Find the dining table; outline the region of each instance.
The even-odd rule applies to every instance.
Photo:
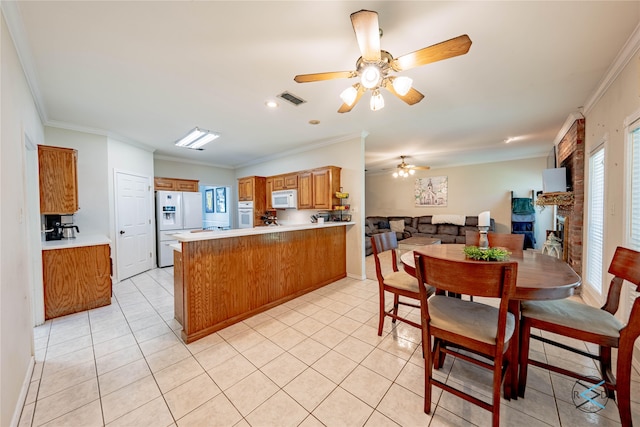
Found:
[[[576,289],[581,283],[581,278],[568,264],[561,259],[532,250],[522,250],[518,251],[510,251],[508,260],[517,262],[518,266],[515,292],[509,303],[509,309],[515,316],[515,325],[514,338],[509,362],[512,375],[512,382],[504,384],[504,393],[506,398],[517,398],[519,346],[520,302],[530,300],[553,300],[567,298],[573,295]],[[414,252],[438,258],[450,260],[476,262],[467,258],[463,250],[465,246],[464,244],[425,245],[400,255],[404,270],[409,274],[416,277]]]

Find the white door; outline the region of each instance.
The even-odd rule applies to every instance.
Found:
[[[116,227],[116,257],[117,277],[119,281],[143,272],[152,268],[152,252],[153,242],[151,230],[151,221],[150,208],[152,197],[150,181],[149,177],[134,175],[122,172],[116,172],[116,216],[117,220]]]

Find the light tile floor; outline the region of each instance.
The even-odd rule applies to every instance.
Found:
[[[180,340],[180,326],[173,318],[173,268],[151,270],[115,285],[112,305],[48,321],[35,329],[36,364],[19,426],[246,426],[397,426],[490,425],[490,413],[434,388],[432,415],[423,413],[423,366],[419,330],[403,324],[394,326],[387,320],[382,338],[377,336],[378,288],[373,280],[343,279],[187,345]],[[609,402],[604,410],[594,415],[579,411],[572,402],[573,380],[531,367],[526,398],[509,401],[502,399],[500,424],[537,426],[620,425],[615,402]],[[436,373],[441,379],[489,398],[489,373],[463,361],[448,358],[444,368]],[[558,364],[583,365],[583,371],[597,373],[592,360],[576,358],[534,341],[531,348],[535,357],[552,359]],[[640,412],[640,376],[634,373],[633,391],[635,416]],[[419,320],[418,311],[407,314]]]

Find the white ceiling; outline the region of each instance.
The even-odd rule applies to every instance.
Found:
[[[640,1],[548,2],[314,1],[29,1],[1,1],[45,124],[97,132],[154,147],[156,155],[187,159],[225,167],[244,166],[278,154],[343,140],[367,132],[365,163],[370,172],[393,168],[401,155],[409,155],[408,162],[440,167],[547,155],[565,120],[593,98],[610,68],[631,37],[633,44],[640,19]],[[411,107],[384,91],[386,107],[375,113],[368,108],[368,93],[350,113],[338,114],[340,92],[354,82],[346,79],[300,84],[293,81],[295,74],[353,70],[360,53],[348,15],[360,9],[377,10],[382,31],[381,47],[395,57],[467,33],[473,42],[468,54],[405,71],[426,98]],[[200,152],[177,148],[172,143],[196,125],[223,135]],[[297,107],[280,100],[280,108],[268,111],[264,102],[286,90],[308,101]],[[520,138],[507,145],[503,141],[511,136]],[[320,125],[310,125],[308,120],[320,120]]]

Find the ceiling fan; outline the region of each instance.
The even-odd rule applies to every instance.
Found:
[[[393,178],[401,177],[405,178],[411,175],[415,174],[415,170],[428,170],[431,168],[428,166],[419,166],[408,164],[404,161],[407,156],[401,156],[401,163],[397,165],[397,170],[393,174]]]
[[[380,49],[380,39],[382,32],[378,25],[378,15],[376,11],[361,10],[350,15],[352,24],[362,56],[356,62],[356,71],[329,72],[297,75],[294,80],[299,83],[303,83],[342,78],[349,78],[360,77],[360,82],[354,84],[340,94],[343,103],[337,112],[342,113],[350,112],[366,91],[371,90],[370,108],[375,111],[384,107],[384,101],[379,89],[384,88],[411,106],[421,101],[425,96],[417,90],[411,87],[413,81],[408,77],[391,75],[390,72],[398,72],[468,53],[472,42],[467,35],[462,35],[399,57],[395,58],[388,52]]]

